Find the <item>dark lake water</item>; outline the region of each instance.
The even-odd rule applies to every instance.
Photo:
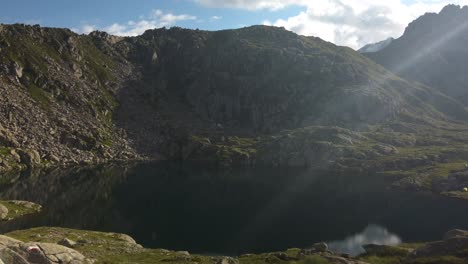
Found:
[[[369,243],[392,244],[440,239],[446,231],[455,228],[468,229],[468,202],[418,193],[401,192],[387,189],[388,183],[378,175],[361,175],[286,169],[218,169],[203,165],[162,162],[130,166],[118,165],[28,173],[12,179],[3,179],[0,188],[0,198],[30,200],[41,204],[46,208],[42,214],[25,218],[15,222],[0,225],[0,231],[39,226],[56,226],[103,231],[122,232],[130,235],[146,247],[187,250],[193,253],[234,255],[245,253],[267,252],[295,247],[306,248],[317,242],[326,241],[336,250],[355,254],[362,250],[359,245]]]

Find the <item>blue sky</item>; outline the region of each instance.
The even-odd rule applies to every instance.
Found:
[[[16,0],[3,2],[0,11],[0,23],[17,23],[40,24],[44,26],[75,28],[85,25],[93,25],[104,27],[116,23],[125,23],[129,21],[138,21],[141,16],[150,16],[152,10],[160,10],[166,13],[171,13],[175,15],[186,14],[197,17],[196,20],[181,21],[176,24],[179,26],[193,28],[200,28],[212,30],[241,27],[245,25],[261,24],[265,20],[274,20],[295,15],[305,7],[292,6],[273,12],[266,10],[247,11],[242,9],[220,8],[211,8],[198,4],[194,1],[172,0],[167,1],[157,0],[81,0],[77,1],[65,0]]]
[[[87,33],[97,29],[118,35],[137,35],[150,28],[165,26],[169,27],[174,26],[212,30],[234,28],[258,24],[281,26],[300,34],[317,36],[340,45],[346,45],[354,48],[390,37],[398,37],[409,22],[426,12],[438,12],[445,5],[451,3],[463,5],[468,4],[468,0],[305,0],[159,0],[17,0],[11,1],[3,0],[0,12],[0,23],[17,23],[38,24],[45,26],[70,28],[79,33]]]

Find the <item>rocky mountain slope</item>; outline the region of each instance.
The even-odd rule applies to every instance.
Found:
[[[213,32],[177,28],[149,30],[139,37],[119,38],[99,31],[86,35],[78,35],[68,30],[19,25],[1,25],[0,30],[0,88],[2,92],[0,114],[0,151],[3,170],[27,166],[88,163],[147,158],[183,159],[220,161],[224,164],[240,163],[249,164],[260,163],[282,166],[332,166],[336,164],[349,167],[384,168],[414,167],[419,164],[414,155],[399,155],[404,148],[427,155],[426,148],[432,148],[430,162],[437,162],[466,149],[455,145],[468,142],[464,135],[468,113],[461,103],[429,87],[402,79],[351,49],[337,46],[317,38],[300,36],[280,28],[261,26]],[[390,155],[392,164],[382,165]]]
[[[118,156],[122,158],[132,158],[136,155],[130,150],[121,130],[117,129],[112,121],[112,113],[117,104],[115,94],[131,70],[131,66],[122,62],[112,60],[97,48],[91,37],[77,35],[68,30],[15,25],[1,25],[0,30],[0,89],[2,95],[0,99],[0,144],[3,156],[2,167],[9,168],[18,163],[32,165],[46,162],[61,163],[96,162]]]
[[[439,14],[433,13],[427,13],[408,25],[402,37],[398,38],[380,52],[366,54],[372,59],[401,76],[411,80],[415,80],[438,89],[442,92],[456,99],[465,105],[468,103],[468,85],[466,62],[468,58],[468,40],[467,36],[468,32],[468,6],[461,7],[454,5],[447,5]]]
[[[358,50],[358,52],[363,53],[370,53],[377,52],[385,48],[392,43],[395,39],[393,38],[389,38],[387,39],[376,43],[368,44]]]

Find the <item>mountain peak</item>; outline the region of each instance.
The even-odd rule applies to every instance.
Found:
[[[442,15],[453,15],[457,14],[462,10],[461,6],[453,4],[449,4],[443,8],[439,14]]]
[[[415,80],[430,86],[437,88],[444,93],[457,99],[467,105],[468,91],[466,68],[468,40],[468,7],[464,6],[463,8],[458,5],[447,5],[442,9],[440,13],[427,13],[409,24],[405,31],[404,35],[377,53],[367,54],[373,59],[387,68],[408,79]]]

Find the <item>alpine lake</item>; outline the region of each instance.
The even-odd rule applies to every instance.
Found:
[[[0,224],[0,233],[42,226],[61,227],[128,234],[144,247],[177,250],[186,250],[192,253],[211,255],[237,255],[247,253],[270,252],[294,247],[306,248],[318,242],[326,242],[333,251],[356,255],[363,252],[362,245],[371,243],[388,245],[439,240],[446,231],[456,228],[468,229],[468,205],[466,201],[438,196],[428,193],[406,192],[393,189],[385,178],[375,174],[364,175],[299,169],[273,168],[221,168],[195,163],[157,162],[136,164],[118,164],[66,169],[50,169],[46,171],[29,171],[13,177],[3,177],[0,186],[0,200],[27,200],[43,205],[43,212]]]

